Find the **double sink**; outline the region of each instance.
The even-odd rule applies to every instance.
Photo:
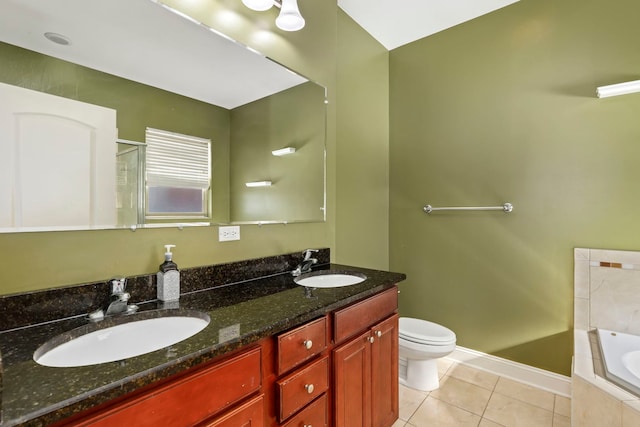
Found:
[[[40,365],[51,367],[79,367],[123,360],[155,351],[176,344],[193,336],[205,329],[212,319],[206,314],[198,310],[175,310],[153,311],[109,318],[101,322],[88,324],[52,338],[34,352],[33,359]],[[366,279],[366,275],[354,272],[337,272],[326,270],[307,273],[294,278],[296,284],[310,288],[332,288],[348,286],[360,283]]]

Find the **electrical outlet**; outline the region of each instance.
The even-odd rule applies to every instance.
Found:
[[[240,240],[240,226],[219,226],[219,242],[226,241]]]

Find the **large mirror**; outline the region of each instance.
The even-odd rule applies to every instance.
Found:
[[[0,0],[2,11],[0,19],[0,133],[0,232],[218,224],[316,222],[325,221],[325,138],[326,92],[325,88],[153,0]],[[192,159],[191,146],[201,144],[208,157],[208,170],[201,170],[197,184],[185,184],[173,178],[158,183],[150,177],[152,140],[179,144],[158,158],[181,179],[190,176],[187,170]],[[180,206],[176,208],[162,204],[165,199]]]

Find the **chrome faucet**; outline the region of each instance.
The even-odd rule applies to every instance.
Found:
[[[301,263],[292,271],[292,276],[298,276],[304,273],[311,271],[311,266],[319,261],[315,258],[311,257],[313,253],[317,253],[319,251],[315,249],[306,249],[303,253],[303,259]]]
[[[110,281],[112,291],[111,296],[111,300],[106,311],[106,316],[122,314],[129,314],[137,311],[138,307],[134,304],[129,305],[128,302],[130,298],[130,294],[126,291],[126,278],[115,278]]]
[[[131,295],[126,291],[126,278],[114,278],[109,281],[111,288],[111,292],[110,301],[107,307],[106,312],[101,309],[96,310],[88,315],[89,320],[94,321],[98,321],[103,319],[107,316],[114,316],[135,313],[139,307],[133,304],[128,304]]]

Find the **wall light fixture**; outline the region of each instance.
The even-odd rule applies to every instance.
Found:
[[[244,184],[248,187],[264,187],[271,186],[273,182],[269,181],[255,181],[253,182],[247,182]]]
[[[639,80],[616,84],[598,87],[597,90],[597,96],[600,98],[622,95],[633,93],[640,92],[640,80]]]
[[[281,9],[279,14],[275,21],[277,27],[285,31],[297,31],[301,29],[305,26],[305,21],[300,12],[298,7],[297,0],[282,0],[279,2],[276,0],[242,0],[243,4],[249,8],[256,11],[264,11],[269,10],[273,5]]]
[[[273,150],[272,153],[273,156],[283,156],[295,153],[296,149],[293,147],[286,147],[281,149],[275,150]]]

